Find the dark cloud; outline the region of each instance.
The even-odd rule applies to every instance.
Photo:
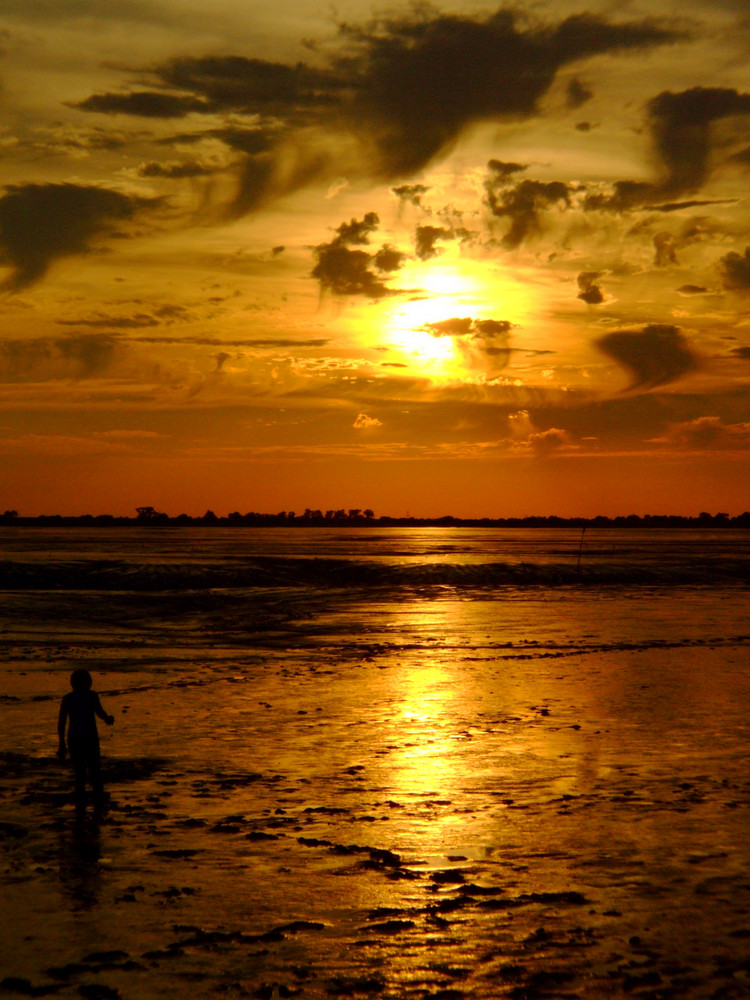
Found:
[[[710,201],[671,201],[659,204],[664,199],[699,190],[709,177],[715,144],[712,127],[715,122],[750,115],[750,94],[741,93],[734,89],[697,87],[676,93],[663,91],[647,103],[647,125],[662,177],[653,183],[625,180],[614,183],[612,194],[592,193],[585,200],[585,209],[621,212],[645,206],[657,211],[668,212],[714,203]]]
[[[671,233],[667,232],[660,232],[654,235],[653,241],[655,252],[655,266],[662,267],[678,263],[677,255],[676,251],[679,243],[678,239]]]
[[[708,293],[708,288],[704,286],[700,286],[692,284],[686,284],[679,287],[677,290],[681,295],[687,296],[702,295]]]
[[[451,336],[470,366],[497,371],[506,366],[510,356],[510,333],[514,325],[507,320],[477,319],[470,317],[456,317],[426,324],[421,329],[436,337]]]
[[[90,252],[94,239],[122,232],[121,224],[133,219],[138,211],[156,202],[133,198],[115,191],[72,184],[9,186],[0,201],[0,260],[12,268],[12,272],[0,285],[5,291],[18,291],[40,280],[56,260],[62,257]]]
[[[308,339],[296,340],[288,338],[257,338],[251,339],[229,340],[222,338],[198,337],[147,336],[130,337],[131,342],[174,345],[208,346],[250,348],[317,348],[325,346],[330,342],[326,339]]]
[[[525,443],[537,457],[543,458],[551,456],[571,444],[570,434],[563,429],[554,427],[546,430],[530,434]]]
[[[459,318],[456,317],[427,324],[422,329],[436,337],[447,336],[463,336],[471,333],[474,325],[474,321],[471,317]]]
[[[679,93],[663,92],[649,102],[648,111],[652,140],[666,174],[661,190],[681,193],[699,189],[706,179],[709,171],[711,148],[711,124],[716,121],[750,113],[750,94],[742,94],[733,89],[696,87]]]
[[[117,343],[116,338],[103,335],[82,335],[61,339],[55,343],[56,348],[64,359],[72,363],[77,370],[77,376],[81,378],[91,377],[104,371],[110,366]]]
[[[324,176],[331,176],[338,161],[331,150],[313,146],[289,145],[279,149],[248,157],[239,165],[237,173],[238,192],[233,202],[225,208],[225,214],[228,219],[239,218],[268,204],[278,198],[291,193]]]
[[[98,150],[112,151],[126,148],[132,137],[123,132],[118,133],[109,128],[95,127],[87,129],[75,128],[58,124],[42,129],[36,129],[33,135],[18,145],[28,144],[35,152],[50,155],[62,154],[75,158],[85,157]]]
[[[423,208],[422,201],[423,196],[430,190],[429,187],[422,184],[404,184],[394,187],[392,190],[402,203],[407,202],[417,207]]]
[[[377,270],[384,273],[392,273],[400,269],[407,258],[407,254],[395,248],[388,244],[384,244],[377,252],[374,256],[373,261]]]
[[[571,188],[562,182],[547,182],[525,179],[514,184],[510,178],[519,167],[515,164],[498,164],[497,160],[488,163],[490,174],[485,183],[488,204],[493,216],[510,218],[510,226],[502,241],[505,246],[512,248],[519,246],[526,238],[541,232],[541,213],[556,204],[570,205]]]
[[[486,338],[506,336],[513,327],[513,324],[505,320],[475,320],[475,328],[478,334]]]
[[[142,165],[137,169],[138,176],[150,178],[159,177],[173,179],[180,179],[210,176],[225,168],[214,165],[208,165],[195,161],[171,162],[167,163],[157,161],[153,161]]]
[[[337,241],[342,244],[364,245],[369,243],[369,237],[378,228],[380,221],[376,212],[367,212],[361,220],[353,219],[348,223],[344,222],[337,229]]]
[[[449,228],[437,227],[430,225],[418,226],[415,232],[415,250],[417,257],[421,260],[426,260],[439,255],[442,251],[436,245],[439,240],[451,240],[455,239],[455,232]]]
[[[585,209],[603,210],[615,212],[622,212],[647,206],[650,212],[670,213],[702,207],[732,203],[724,199],[693,199],[659,203],[659,200],[669,193],[663,186],[646,182],[618,181],[613,184],[612,194],[595,193],[587,195],[584,204]]]
[[[153,315],[138,313],[131,316],[113,316],[101,315],[79,320],[57,320],[58,325],[71,326],[97,327],[113,329],[139,329],[158,326],[160,322]]]
[[[644,49],[674,41],[680,35],[652,19],[614,24],[586,15],[570,17],[556,24],[534,23],[501,9],[488,16],[475,18],[437,13],[432,7],[417,5],[409,16],[378,19],[360,28],[342,24],[333,49],[320,66],[289,64],[231,54],[178,58],[152,69],[153,89],[124,94],[95,94],[78,105],[82,110],[173,118],[196,112],[249,115],[274,129],[273,137],[226,131],[223,140],[248,158],[239,171],[239,195],[226,214],[235,218],[308,183],[342,174],[340,134],[356,137],[359,143],[356,152],[349,143],[346,175],[393,180],[411,175],[451,148],[466,127],[481,121],[522,119],[534,114],[560,69],[593,54]],[[574,101],[586,97],[583,84],[573,83],[570,92]],[[418,204],[421,193],[413,186],[402,195]]]
[[[656,212],[669,213],[685,210],[689,210],[698,207],[705,207],[720,204],[727,204],[732,202],[725,199],[692,199],[660,204],[650,205],[649,209]]]
[[[503,161],[496,159],[491,159],[488,163],[488,168],[495,182],[504,182],[515,174],[527,170],[527,165],[514,162]]]
[[[394,294],[383,279],[384,275],[399,269],[406,256],[386,244],[374,254],[358,249],[350,249],[350,245],[359,246],[369,243],[369,236],[380,225],[377,213],[369,212],[361,220],[353,219],[348,223],[342,223],[336,231],[337,235],[332,241],[318,245],[313,249],[317,262],[311,275],[318,280],[322,292],[329,292],[338,296],[363,295],[372,299],[378,299]]]
[[[726,234],[724,227],[720,223],[708,216],[697,216],[686,221],[680,233],[681,242],[687,243],[700,242],[705,242],[713,238],[723,238]]]
[[[352,250],[337,244],[326,244],[316,248],[315,253],[318,261],[311,274],[318,280],[323,291],[328,291],[338,296],[363,295],[373,299],[378,299],[392,294],[388,287],[370,268],[372,256],[364,251]]]
[[[176,15],[149,0],[111,0],[103,5],[94,4],[91,0],[66,0],[66,4],[60,4],[58,0],[3,0],[3,12],[4,16],[17,15],[39,22],[49,20],[54,22],[83,20],[89,28],[94,17],[101,23],[116,22],[118,30],[121,30],[121,21],[130,24],[134,22],[156,23],[173,27],[181,20],[181,15]]]
[[[484,120],[525,117],[535,112],[539,99],[548,91],[559,69],[586,56],[607,52],[646,48],[675,40],[675,33],[660,27],[652,20],[614,25],[588,15],[572,16],[553,27],[544,26],[520,27],[512,13],[501,9],[483,20],[449,15],[380,20],[363,29],[343,28],[352,48],[340,65],[353,72],[354,94],[352,125],[364,128],[379,148],[385,174],[408,174],[419,169],[452,144],[467,125]]]
[[[292,65],[233,55],[226,56],[188,57],[174,59],[156,71],[163,82],[182,91],[192,92],[205,102],[207,109],[213,111],[230,111],[279,117],[299,123],[318,120],[313,112],[329,111],[340,102],[347,81],[344,74],[317,69],[301,63]]]
[[[620,213],[635,208],[639,208],[657,195],[655,186],[647,182],[638,182],[626,180],[614,182],[611,195],[599,192],[585,195],[584,206],[585,210],[596,210]]]
[[[16,382],[34,380],[39,377],[39,372],[48,366],[53,353],[52,342],[48,339],[37,339],[28,340],[0,340],[0,380],[7,382]]]
[[[246,128],[231,126],[210,130],[204,133],[205,137],[218,139],[227,145],[230,149],[251,155],[267,152],[274,148],[279,136],[279,128],[270,125],[266,127]]]
[[[101,374],[111,366],[118,343],[116,338],[103,334],[73,336],[57,339],[47,338],[0,340],[0,380],[7,382],[41,381],[51,379],[84,379]]]
[[[580,107],[591,99],[594,94],[578,78],[574,78],[569,82],[566,93],[568,106],[572,109],[576,109]]]
[[[670,426],[666,439],[667,443],[677,444],[686,448],[715,450],[722,449],[747,451],[750,447],[750,423],[725,424],[719,416],[705,416]]]
[[[267,124],[268,125],[244,127],[237,125],[229,125],[222,127],[187,133],[180,133],[157,140],[157,144],[177,146],[195,145],[207,139],[219,140],[231,149],[243,153],[254,155],[272,150],[279,140],[280,130],[279,125]]]
[[[153,313],[163,322],[170,324],[174,322],[188,320],[192,318],[189,310],[184,306],[173,304],[167,304],[154,308]]]
[[[170,119],[184,117],[193,112],[206,112],[210,110],[210,106],[205,100],[191,96],[183,96],[151,91],[141,91],[124,94],[109,93],[92,95],[83,101],[72,105],[80,110],[108,114],[125,114],[142,117]]]
[[[603,53],[643,49],[658,45],[674,42],[685,37],[683,33],[660,26],[654,18],[648,18],[638,22],[613,24],[595,15],[580,14],[568,17],[548,35],[548,44],[551,57],[561,65],[576,61],[584,57]]]
[[[510,333],[514,324],[504,320],[490,320],[475,320],[474,325],[474,333],[470,340],[460,340],[459,345],[464,354],[471,363],[486,367],[492,372],[498,371],[508,364],[510,357]]]
[[[728,252],[719,262],[723,272],[723,279],[724,287],[731,290],[744,292],[750,290],[750,247],[746,247],[744,255],[737,252]]]
[[[470,334],[476,339],[483,338],[489,340],[495,338],[506,338],[513,327],[511,322],[504,320],[495,320],[491,319],[481,320],[468,317],[456,317],[426,324],[421,328],[435,336],[464,336]]]
[[[165,305],[154,308],[150,313],[139,312],[128,315],[115,316],[98,312],[91,316],[79,319],[58,319],[57,324],[67,326],[81,326],[114,329],[140,329],[162,325],[171,325],[179,321],[185,321],[191,318],[189,310],[184,307],[176,305]]]
[[[677,327],[671,325],[651,324],[639,331],[622,330],[613,332],[595,341],[596,346],[605,354],[626,369],[633,376],[629,389],[648,389],[670,383],[698,368],[698,361],[685,338]]]
[[[598,281],[603,272],[593,271],[590,272],[582,272],[578,275],[577,282],[580,290],[577,297],[590,305],[596,305],[601,304],[604,300],[604,295]]]
[[[743,346],[733,349],[731,352],[731,356],[740,358],[744,360],[750,360],[750,346]]]

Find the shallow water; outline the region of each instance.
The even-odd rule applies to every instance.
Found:
[[[0,591],[1,719],[4,769],[0,784],[0,891],[6,918],[0,946],[0,986],[5,992],[150,998],[238,996],[475,997],[746,996],[750,983],[750,759],[750,604],[745,586],[484,586],[432,584],[428,575],[416,586],[280,586],[140,590],[28,589]],[[54,760],[56,711],[71,668],[87,666],[116,725],[101,731],[111,802],[106,812],[75,819],[67,769]],[[46,566],[103,557],[143,564],[142,540],[109,534],[111,550],[88,550],[77,533],[47,544]],[[147,558],[184,567],[190,534],[182,531],[173,548],[165,533]],[[231,538],[203,542],[202,532],[192,536],[193,560],[218,563]],[[269,553],[276,559],[315,557],[314,531],[286,532],[306,551]],[[401,528],[402,538],[388,537],[382,560],[422,545]],[[42,560],[38,538],[3,558]],[[430,537],[431,551],[458,545],[454,530]],[[538,559],[568,543],[545,535]],[[378,561],[377,539],[370,537],[366,559]],[[329,541],[321,537],[320,558],[332,558]],[[668,559],[685,559],[680,539]],[[254,532],[238,530],[244,547]]]
[[[470,528],[333,528],[78,528],[74,529],[0,527],[0,585],[100,589],[133,589],[188,588],[192,585],[237,586],[244,581],[253,586],[301,584],[337,585],[342,579],[364,585],[493,583],[534,582],[534,570],[540,583],[570,582],[578,586],[601,583],[684,582],[714,584],[717,580],[750,582],[750,531],[735,529],[674,529],[670,531],[589,527],[585,530],[561,528],[480,529]]]

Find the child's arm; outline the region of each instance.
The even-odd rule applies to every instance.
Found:
[[[94,708],[96,715],[104,721],[108,725],[112,725],[115,721],[113,716],[106,713],[101,704],[98,694],[94,694]]]
[[[62,697],[58,720],[58,733],[59,743],[57,755],[61,760],[66,756],[65,736],[65,728],[67,717],[67,705],[65,697]]]

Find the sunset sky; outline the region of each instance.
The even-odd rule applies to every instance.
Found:
[[[746,0],[639,0],[611,3],[536,2],[514,8],[467,2],[377,5],[361,0],[214,0],[0,0],[0,508],[35,514],[129,513],[146,504],[172,515],[364,507],[381,514],[492,516],[740,512],[750,509],[750,17]]]

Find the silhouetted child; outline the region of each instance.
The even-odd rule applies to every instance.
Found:
[[[87,772],[97,801],[103,801],[103,788],[100,771],[100,751],[96,715],[108,725],[114,724],[114,717],[104,711],[97,693],[92,690],[92,677],[86,669],[77,669],[71,674],[70,681],[72,691],[62,697],[58,722],[59,745],[58,758],[64,759],[66,752],[65,729],[68,721],[67,746],[75,770],[75,799],[79,806],[84,804]]]

